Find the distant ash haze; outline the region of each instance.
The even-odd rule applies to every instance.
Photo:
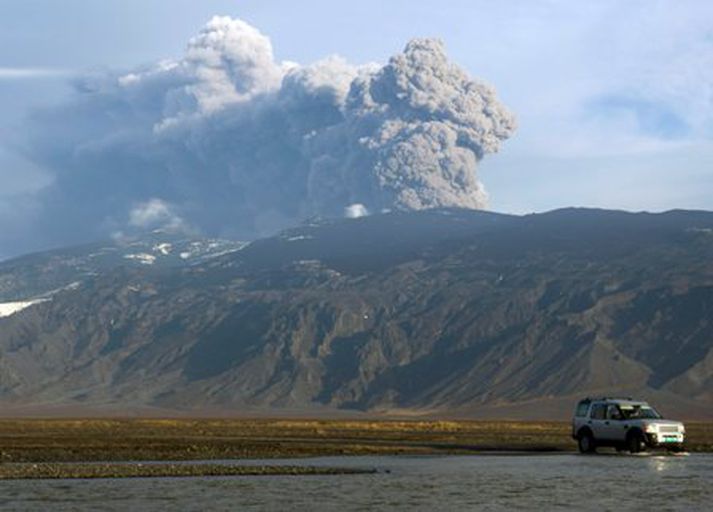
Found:
[[[387,210],[415,210],[436,207],[487,208],[487,194],[477,175],[478,163],[515,132],[515,118],[499,101],[493,88],[473,79],[447,57],[445,47],[438,39],[414,39],[383,66],[372,64],[355,66],[334,55],[309,65],[275,61],[270,40],[249,24],[229,17],[215,17],[189,42],[183,57],[128,71],[94,73],[75,80],[71,99],[64,104],[33,114],[22,149],[26,156],[52,175],[52,183],[32,198],[31,229],[38,245],[64,245],[147,228],[164,227],[244,239],[265,235],[312,217],[354,217]]]

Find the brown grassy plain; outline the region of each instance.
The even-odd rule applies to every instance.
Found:
[[[331,455],[418,454],[474,454],[491,451],[558,452],[574,451],[576,446],[570,435],[570,424],[562,422],[374,420],[240,419],[39,419],[9,420],[0,420],[0,463],[15,462],[48,462],[205,460],[320,456]],[[688,428],[688,450],[693,451],[713,451],[713,423],[689,423]]]

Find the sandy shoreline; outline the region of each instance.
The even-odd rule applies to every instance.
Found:
[[[283,465],[251,465],[196,463],[147,463],[133,462],[135,463],[10,463],[0,464],[0,480],[37,479],[85,479],[108,478],[205,477],[216,476],[295,476],[368,474],[377,472],[372,469]]]

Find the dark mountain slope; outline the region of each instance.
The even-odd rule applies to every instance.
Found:
[[[179,267],[134,266],[104,270],[51,298],[0,320],[0,395],[5,403],[64,403],[146,405],[174,408],[230,407],[336,407],[376,411],[406,409],[473,412],[485,408],[594,393],[635,393],[658,399],[685,413],[704,415],[713,404],[713,213],[680,211],[652,214],[570,209],[521,217],[453,210],[391,214],[301,227],[233,252]]]

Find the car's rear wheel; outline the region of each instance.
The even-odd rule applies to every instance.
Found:
[[[580,453],[592,453],[596,451],[596,446],[595,441],[591,433],[587,431],[581,433],[578,437],[578,446]]]
[[[646,441],[642,433],[638,432],[632,432],[628,438],[628,443],[629,452],[633,454],[642,452],[646,450]]]

